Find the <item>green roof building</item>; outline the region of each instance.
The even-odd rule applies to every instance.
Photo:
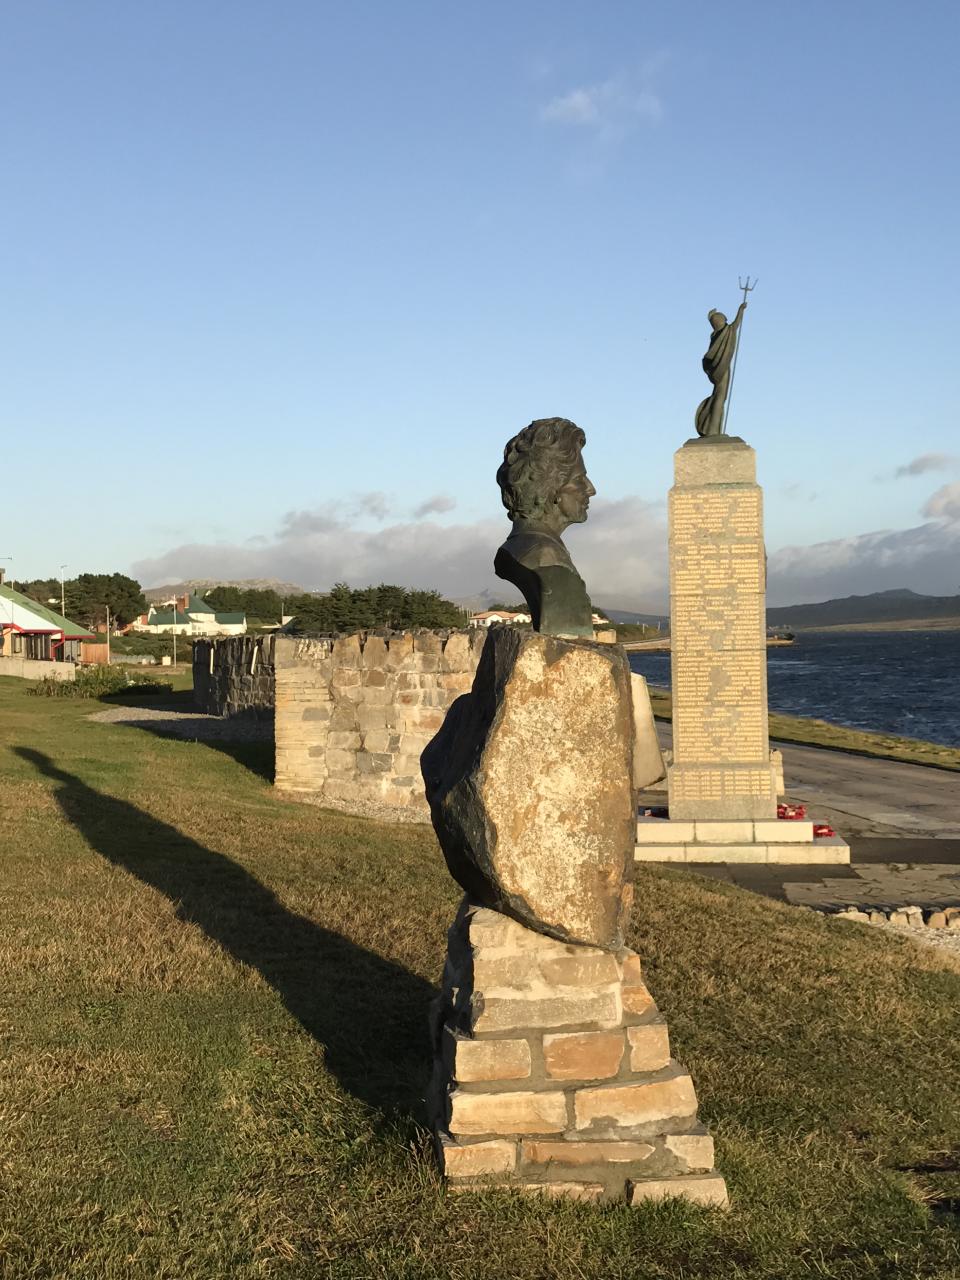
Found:
[[[0,659],[15,659],[22,664],[23,660],[52,662],[75,661],[79,658],[79,646],[85,640],[94,640],[93,634],[81,625],[24,595],[0,580]],[[0,661],[0,671],[5,665]]]

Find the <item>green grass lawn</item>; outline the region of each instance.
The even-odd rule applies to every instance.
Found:
[[[267,782],[270,746],[232,749],[158,738],[136,729],[86,720],[97,704],[32,698],[19,680],[0,681],[0,1037],[0,1276],[124,1280],[273,1277],[585,1278],[944,1277],[960,1276],[960,964],[883,933],[778,904],[677,869],[644,867],[639,874],[633,942],[644,957],[648,981],[670,1025],[675,1054],[692,1072],[733,1201],[727,1214],[674,1203],[637,1209],[530,1201],[507,1193],[446,1196],[436,1175],[421,1120],[427,1063],[426,1015],[458,897],[428,828],[380,824],[277,800]]]

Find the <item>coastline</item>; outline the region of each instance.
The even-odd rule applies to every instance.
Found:
[[[810,719],[769,711],[769,734],[771,740],[924,766],[954,772],[960,772],[960,748],[879,732],[853,728],[818,719]],[[659,686],[648,685],[655,719],[672,721],[672,698],[669,690]]]

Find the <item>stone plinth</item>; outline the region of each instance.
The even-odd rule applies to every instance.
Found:
[[[727,1199],[724,1179],[714,1171],[713,1141],[697,1119],[697,1101],[690,1075],[670,1056],[668,1029],[642,979],[639,957],[631,950],[610,951],[551,939],[493,910],[465,901],[450,932],[442,989],[434,1008],[435,1067],[429,1101],[438,1154],[449,1187],[458,1191],[508,1185],[530,1194],[634,1202],[674,1195],[721,1206]]]
[[[850,859],[849,845],[837,835],[815,836],[813,822],[787,819],[690,820],[640,817],[638,821],[635,860],[639,862],[674,862],[746,864],[764,863],[779,864],[847,864]]]
[[[486,639],[471,693],[454,703],[440,731],[420,758],[433,823],[450,872],[473,899],[556,938],[610,948],[620,948],[632,887],[627,880],[634,847],[633,751],[635,734],[629,666],[622,648],[507,628],[495,628]]]
[[[761,490],[755,480],[755,451],[737,438],[709,437],[687,442],[675,455],[675,484],[669,495],[669,538],[673,712],[673,763],[668,772],[669,813],[672,819],[776,819],[777,778],[769,754],[766,670],[765,572]]]

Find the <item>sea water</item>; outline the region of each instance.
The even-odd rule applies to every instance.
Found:
[[[886,732],[952,746],[960,746],[960,630],[910,631],[798,632],[793,645],[767,648],[769,709],[864,729]],[[670,653],[635,652],[630,654],[631,669],[644,675],[650,684],[670,687]]]

